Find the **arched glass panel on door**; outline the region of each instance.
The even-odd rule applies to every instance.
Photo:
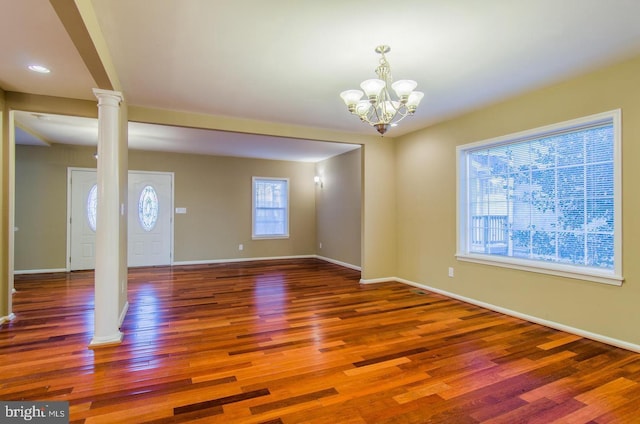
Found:
[[[97,202],[97,184],[94,184],[90,190],[87,197],[86,206],[86,214],[89,228],[94,232],[96,231],[96,224]]]
[[[140,224],[145,231],[152,231],[156,224],[158,217],[159,205],[156,191],[152,186],[148,185],[142,189],[138,204],[138,216]]]

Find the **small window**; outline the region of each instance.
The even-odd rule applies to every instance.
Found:
[[[89,228],[94,232],[96,231],[96,222],[97,208],[97,184],[94,184],[89,191],[87,198],[86,207],[86,214]]]
[[[159,205],[157,194],[155,189],[151,186],[147,185],[142,190],[139,198],[138,209],[139,221],[141,226],[145,231],[149,232],[153,230],[157,222],[158,217]]]
[[[287,238],[289,235],[289,206],[288,179],[278,178],[267,178],[253,177],[253,226],[252,234],[253,238]]]
[[[548,273],[618,285],[622,282],[621,228],[620,111],[613,111],[529,131],[458,147],[458,259]]]

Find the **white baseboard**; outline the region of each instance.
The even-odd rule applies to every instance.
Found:
[[[331,263],[338,265],[358,271],[361,271],[361,267],[351,264],[333,259],[321,256],[314,256],[318,259]]]
[[[288,259],[313,258],[317,255],[296,255],[294,256],[288,256],[266,257],[259,257],[237,258],[218,259],[206,260],[184,261],[175,261],[171,264],[175,266],[188,265],[199,265],[214,264],[225,263],[238,262],[261,261],[271,260]]]
[[[119,323],[118,327],[120,328],[121,327],[123,323],[125,318],[128,311],[129,306],[129,302],[127,301],[126,301],[122,311],[121,312],[119,319]]]
[[[14,275],[28,274],[32,274],[53,273],[64,273],[69,271],[65,268],[57,268],[53,269],[44,269],[22,270],[16,270],[14,271]]]
[[[568,333],[573,334],[596,341],[631,351],[640,353],[640,345],[613,338],[600,334],[573,327],[560,323],[548,320],[491,304],[425,285],[408,280],[396,277],[392,277],[384,279],[361,280],[361,284],[365,284],[394,281],[438,294],[487,309],[524,320]]]
[[[360,284],[373,284],[387,282],[401,282],[398,278],[394,277],[388,277],[386,278],[366,279],[360,279]]]
[[[290,256],[262,257],[238,258],[216,259],[204,260],[182,261],[174,261],[171,265],[177,266],[186,265],[200,265],[226,263],[237,262],[262,261],[285,259],[300,259],[315,258],[359,271],[361,271],[361,267],[356,265],[317,255],[294,255]],[[53,269],[14,270],[14,275],[25,274],[34,274],[68,272],[67,268],[57,268]]]
[[[8,322],[12,320],[16,317],[14,313],[12,313],[6,316],[0,317],[0,325],[5,324],[3,323]]]

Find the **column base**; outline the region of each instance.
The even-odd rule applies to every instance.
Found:
[[[0,317],[0,325],[1,325],[6,322],[13,320],[16,317],[14,313],[12,313],[6,316]]]
[[[95,348],[116,345],[121,344],[124,336],[122,332],[118,331],[117,333],[111,336],[95,337],[92,339],[88,347],[91,349]]]

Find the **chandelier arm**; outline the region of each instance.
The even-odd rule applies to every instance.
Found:
[[[403,120],[406,117],[410,115],[408,114],[400,114],[400,118],[393,122],[392,123],[392,124],[396,124]]]
[[[400,104],[400,106],[396,109],[397,108],[393,108],[396,110],[396,114],[400,115],[403,117],[404,117],[410,114],[409,113],[408,109],[405,104]]]
[[[375,114],[375,123],[372,119],[370,122],[372,126],[382,121],[381,114],[380,116],[379,110],[379,106],[383,97],[382,95],[381,97],[377,102],[372,104],[370,111],[371,116],[372,118]]]
[[[369,112],[367,116],[367,121],[370,125],[374,125],[379,122],[380,122],[380,114],[379,116],[377,105],[371,105],[373,106]],[[373,119],[375,116],[375,120]]]

